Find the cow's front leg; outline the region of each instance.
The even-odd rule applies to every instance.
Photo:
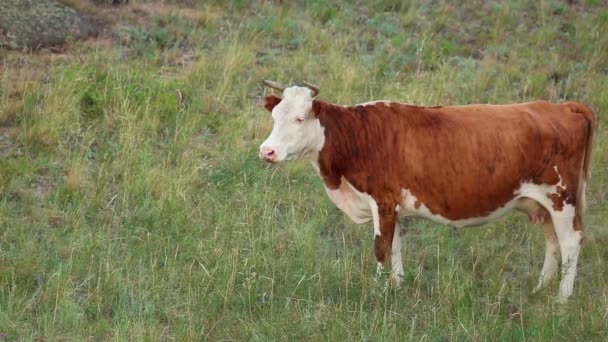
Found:
[[[401,240],[400,227],[398,222],[396,220],[395,224],[394,233],[392,244],[391,264],[392,266],[392,277],[396,285],[399,286],[402,281],[404,273],[402,261],[401,248],[402,243]]]
[[[396,213],[394,207],[382,204],[378,204],[372,200],[371,207],[374,226],[375,246],[375,253],[377,261],[377,276],[383,269],[383,265],[391,254],[396,221]]]

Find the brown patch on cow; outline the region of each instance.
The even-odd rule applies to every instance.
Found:
[[[380,236],[376,236],[374,241],[374,245],[375,255],[378,262],[383,263],[386,261],[391,253],[392,245],[392,239],[389,243],[388,238]]]
[[[267,111],[271,112],[275,106],[279,104],[280,103],[282,99],[274,95],[271,95],[264,97],[264,106]]]
[[[575,231],[582,231],[582,222],[581,224],[580,219],[575,218],[574,222],[573,223],[573,227]],[[582,244],[582,241],[581,242]]]
[[[556,171],[554,167],[547,167],[539,176],[534,178],[534,183],[538,184],[555,185],[560,182],[560,175]],[[551,152],[553,152],[547,157],[551,158],[560,149],[559,145],[554,145]]]
[[[552,208],[557,211],[561,211],[563,208],[564,202],[560,194],[556,193],[551,193],[553,194],[547,194],[547,196],[553,203]]]

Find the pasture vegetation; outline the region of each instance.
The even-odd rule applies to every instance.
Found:
[[[450,1],[307,1],[305,5],[235,0],[175,5],[135,1],[125,7],[93,9],[112,29],[96,40],[70,44],[62,53],[1,51],[0,78],[0,340],[7,340],[373,340],[608,340],[608,130],[608,6],[602,1],[516,0],[454,3]],[[405,279],[402,288],[387,286],[387,275],[375,282],[372,226],[353,225],[326,197],[320,180],[307,162],[292,162],[274,168],[258,160],[258,145],[272,129],[271,117],[261,106],[262,77],[292,84],[305,80],[321,85],[321,99],[344,105],[376,99],[393,99],[421,105],[579,100],[591,106],[600,121],[595,140],[583,246],[574,296],[567,305],[555,304],[558,280],[539,294],[531,295],[545,257],[542,228],[531,225],[525,215],[515,214],[492,225],[458,231],[422,220],[409,220],[404,252]],[[71,0],[69,4],[92,10],[87,2]]]

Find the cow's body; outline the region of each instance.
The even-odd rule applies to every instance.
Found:
[[[556,105],[545,102],[537,102],[506,106],[481,105],[449,107],[419,107],[397,104],[378,103],[366,106],[342,107],[319,102],[320,113],[318,117],[326,133],[326,139],[318,159],[319,170],[330,197],[342,209],[356,222],[361,223],[372,220],[368,208],[365,221],[360,216],[364,210],[358,209],[359,217],[349,215],[349,207],[360,208],[365,196],[356,195],[357,192],[368,194],[393,208],[400,204],[400,214],[425,216],[438,222],[459,227],[485,223],[483,219],[496,217],[507,208],[517,207],[517,198],[534,196],[535,185],[542,194],[547,186],[557,185],[563,172],[574,174],[563,180],[573,203],[578,189],[578,177],[585,152],[587,123],[580,115],[573,115],[568,105]]]
[[[283,130],[293,132],[284,138],[287,153],[272,145],[281,138],[272,135],[262,146],[262,158],[272,161],[301,157],[309,159],[320,174],[330,199],[356,223],[374,222],[376,256],[380,266],[390,255],[395,280],[399,282],[403,273],[397,216],[421,216],[439,223],[460,227],[478,225],[493,221],[514,209],[519,209],[529,214],[531,220],[543,222],[547,244],[545,262],[537,289],[543,286],[557,271],[557,256],[561,251],[564,274],[560,288],[560,299],[564,300],[571,294],[582,236],[581,213],[588,167],[590,143],[594,125],[593,115],[586,106],[574,102],[555,104],[542,101],[511,105],[476,105],[441,107],[421,107],[383,101],[347,107],[314,100],[306,88],[293,87],[284,91],[284,100],[272,96],[266,98],[266,106],[275,116],[275,132],[278,122],[291,115],[298,118],[298,126],[284,125]],[[299,130],[309,130],[305,135],[299,136]],[[305,141],[299,144],[290,140]],[[303,129],[301,118],[307,126]]]

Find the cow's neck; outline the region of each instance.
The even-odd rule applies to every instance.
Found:
[[[330,189],[335,189],[339,187],[341,183],[341,179],[344,175],[344,166],[340,162],[348,160],[354,149],[358,148],[356,139],[356,132],[353,132],[350,125],[356,118],[342,106],[315,100],[313,103],[313,110],[320,122],[324,135],[324,143],[321,148],[311,160],[313,166],[317,171],[326,185]]]

